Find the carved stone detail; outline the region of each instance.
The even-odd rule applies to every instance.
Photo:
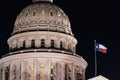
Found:
[[[55,5],[54,5],[47,3],[41,3],[37,4],[34,4],[30,5],[21,11],[22,12],[18,15],[16,20],[14,29],[13,34],[16,33],[24,31],[34,30],[38,31],[36,30],[49,30],[61,32],[66,33],[72,35],[71,27],[70,26],[70,22],[67,15],[58,7]],[[44,11],[44,15],[43,13]]]

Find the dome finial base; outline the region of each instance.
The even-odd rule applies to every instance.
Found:
[[[32,3],[39,2],[43,2],[41,1],[49,2],[53,2],[53,0],[31,0],[34,2]]]

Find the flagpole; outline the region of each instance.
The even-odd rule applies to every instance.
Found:
[[[97,75],[97,59],[96,48],[96,40],[94,40],[94,44],[95,50],[95,78]]]

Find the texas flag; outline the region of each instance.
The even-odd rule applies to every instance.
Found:
[[[103,53],[107,53],[107,47],[104,46],[104,45],[96,43],[95,49],[97,50],[95,51],[99,51]]]

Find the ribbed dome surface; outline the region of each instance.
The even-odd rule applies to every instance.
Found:
[[[16,21],[15,22],[13,34],[29,31],[35,31],[33,30],[40,31],[52,31],[65,33],[71,35],[72,35],[71,27],[70,26],[70,22],[67,15],[61,10],[63,9],[61,9],[52,3],[46,2],[38,2],[40,3],[35,3],[30,5],[21,11],[21,12],[17,17]]]

